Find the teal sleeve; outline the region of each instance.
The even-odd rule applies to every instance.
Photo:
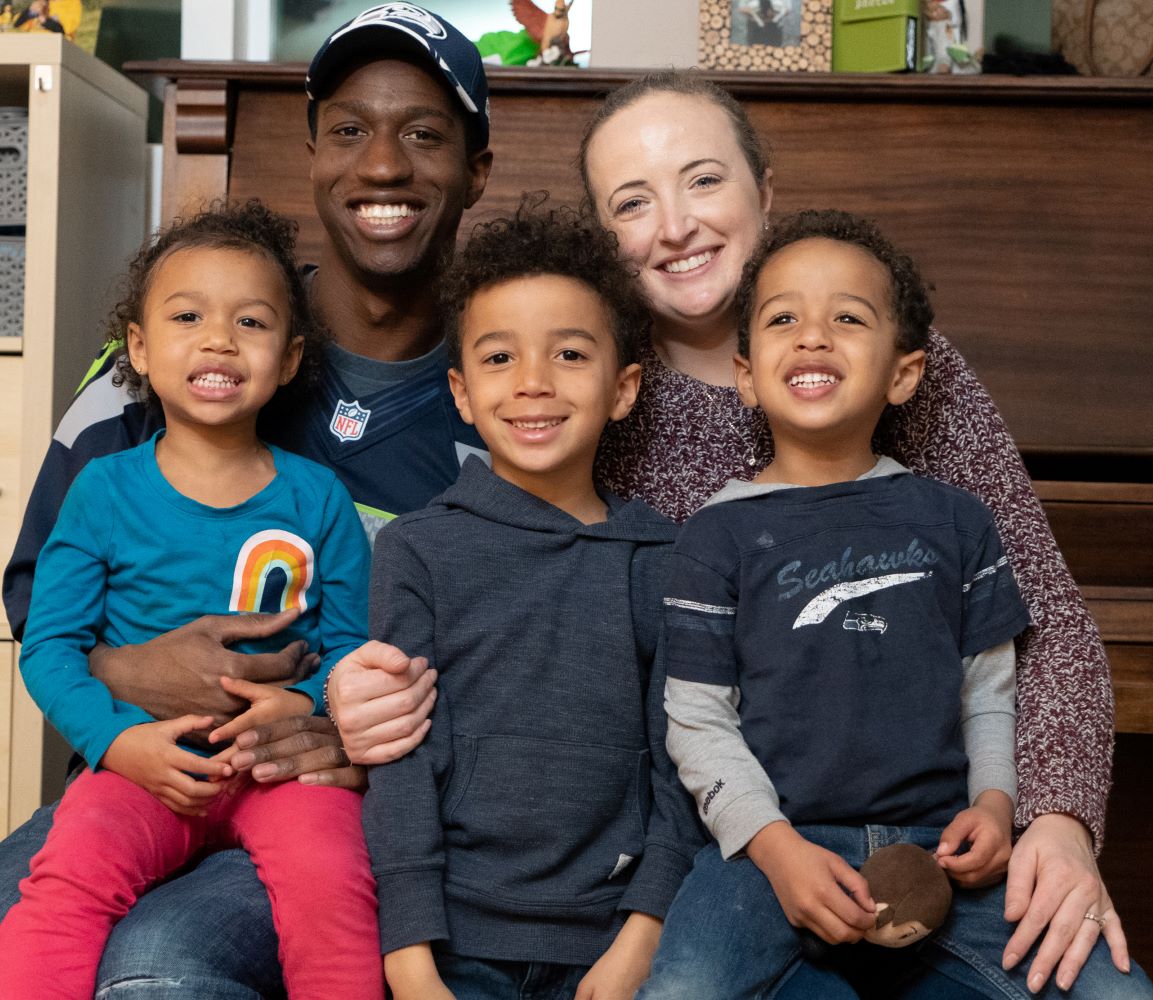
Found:
[[[19,666],[27,689],[48,720],[91,767],[96,768],[112,741],[128,727],[155,720],[140,708],[115,699],[108,688],[88,672],[88,654],[102,633],[105,619],[104,599],[108,572],[107,554],[111,533],[108,492],[103,488],[100,467],[91,465],[82,471],[66,496],[56,524],[39,557]]]
[[[313,675],[291,688],[312,698],[315,712],[322,712],[324,684],[329,672],[341,658],[366,642],[370,551],[366,535],[351,497],[341,482],[334,478],[325,503],[323,523],[316,554],[316,570],[320,580],[319,639],[316,650],[321,658],[321,666]]]

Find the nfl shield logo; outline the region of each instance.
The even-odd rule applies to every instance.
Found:
[[[330,430],[339,439],[343,441],[357,440],[362,436],[371,411],[360,407],[357,400],[350,403],[339,400],[330,425]]]

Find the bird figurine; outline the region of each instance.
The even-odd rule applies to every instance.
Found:
[[[570,47],[568,34],[569,24],[568,12],[575,0],[556,0],[553,12],[548,13],[535,5],[531,0],[510,0],[510,6],[516,19],[539,46],[539,56],[528,64],[547,65],[573,65],[574,55]]]

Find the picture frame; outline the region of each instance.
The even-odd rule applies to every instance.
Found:
[[[94,48],[103,0],[10,0],[4,0],[0,5],[0,32],[27,33],[51,33],[60,34],[84,48],[91,53]]]
[[[698,65],[705,69],[783,72],[827,72],[831,69],[833,0],[700,0]]]

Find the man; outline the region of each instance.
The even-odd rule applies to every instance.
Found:
[[[449,392],[433,284],[465,210],[482,195],[489,172],[487,85],[476,48],[450,25],[411,3],[389,3],[366,11],[334,32],[317,52],[308,74],[311,174],[316,208],[328,236],[317,268],[310,270],[310,294],[318,316],[334,335],[320,383],[302,403],[264,415],[263,436],[334,468],[353,495],[370,536],[395,514],[421,506],[455,480],[460,462],[482,443],[459,418]],[[193,871],[149,893],[112,934],[98,978],[98,991],[116,985],[118,997],[249,998],[279,994],[282,987],[266,892],[243,851],[214,854]],[[275,684],[309,667],[308,653],[294,643],[279,654],[244,656],[222,648],[237,639],[273,635],[289,620],[283,614],[266,618],[204,618],[142,646],[94,651],[91,668],[119,696],[165,719],[192,712],[227,717],[241,707],[219,687],[221,672]],[[3,586],[6,609],[17,637],[24,627],[35,560],[72,478],[90,458],[139,443],[155,429],[157,417],[113,384],[112,356],[103,357],[59,426],[37,482]],[[353,784],[359,781],[327,720],[314,717],[242,736],[256,779]],[[424,734],[420,723],[431,708],[433,673],[378,644],[361,651],[370,683],[386,698],[394,689],[397,720],[379,739],[400,738],[380,753],[402,754]],[[15,901],[18,883],[52,823],[48,807],[0,845],[0,914]]]

